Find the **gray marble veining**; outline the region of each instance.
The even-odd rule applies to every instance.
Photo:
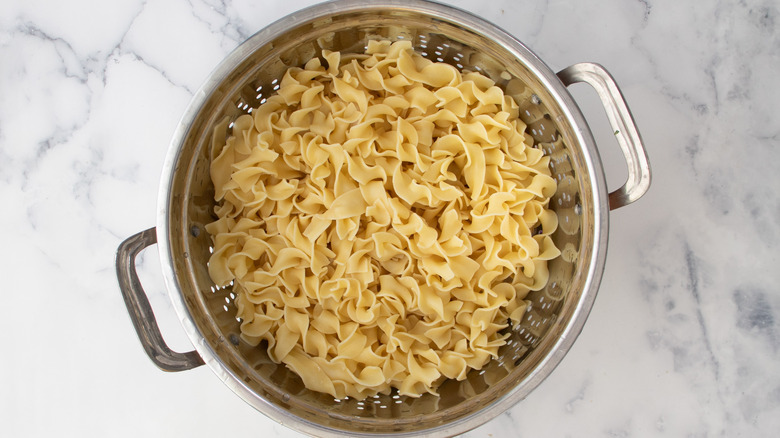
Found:
[[[599,62],[617,77],[646,143],[655,178],[648,194],[637,203],[612,212],[608,258],[601,289],[586,327],[561,365],[535,392],[508,412],[464,436],[616,436],[774,436],[780,428],[780,174],[775,169],[780,158],[780,89],[776,77],[780,67],[780,6],[773,0],[679,2],[674,0],[534,1],[448,0],[509,30],[556,70],[581,61]],[[133,331],[116,284],[113,263],[118,242],[154,224],[159,177],[168,142],[192,94],[225,55],[248,36],[273,21],[316,1],[121,0],[116,2],[11,0],[0,4],[0,193],[6,245],[0,256],[5,302],[0,308],[0,342],[7,347],[0,368],[0,436],[237,436],[249,433],[275,437],[300,436],[255,412],[227,389],[206,368],[178,374],[162,374],[145,358]],[[139,268],[167,340],[181,351],[189,348],[165,294],[155,252],[145,251]],[[594,97],[576,86],[571,89],[592,125],[611,186],[619,187],[624,165]]]

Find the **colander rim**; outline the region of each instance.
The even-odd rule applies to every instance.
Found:
[[[235,393],[260,412],[282,424],[304,433],[320,436],[342,436],[343,432],[304,420],[278,408],[255,393],[233,374],[207,342],[193,320],[183,297],[179,281],[174,270],[174,256],[170,239],[170,199],[174,195],[171,191],[180,153],[190,126],[209,97],[230,73],[253,52],[295,25],[339,13],[376,10],[395,9],[428,15],[462,26],[497,42],[515,54],[544,85],[563,111],[581,146],[593,193],[594,217],[593,252],[582,294],[574,313],[557,339],[550,352],[526,378],[506,394],[489,404],[449,423],[421,431],[382,434],[364,433],[356,436],[449,436],[465,432],[481,425],[502,413],[524,398],[550,375],[569,350],[582,329],[594,302],[606,260],[608,225],[608,208],[605,178],[593,137],[581,111],[565,87],[550,68],[525,45],[503,29],[469,12],[455,7],[426,0],[387,0],[367,2],[363,0],[337,0],[314,5],[289,14],[262,29],[242,43],[221,61],[194,95],[175,131],[162,170],[157,209],[157,239],[164,280],[174,308],[185,331],[198,353],[213,372]]]

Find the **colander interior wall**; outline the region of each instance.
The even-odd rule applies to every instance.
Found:
[[[595,234],[601,207],[594,202],[591,162],[581,143],[581,128],[573,128],[569,113],[535,67],[522,61],[522,57],[534,56],[518,45],[510,46],[496,40],[504,34],[477,32],[454,11],[452,16],[433,15],[422,8],[385,8],[366,5],[332,15],[327,13],[282,29],[270,27],[243,44],[240,55],[233,54],[231,67],[222,66],[186,128],[171,177],[168,204],[169,253],[181,296],[202,339],[196,347],[213,352],[212,369],[218,368],[239,382],[250,395],[248,402],[276,419],[294,416],[302,421],[289,425],[312,433],[325,434],[342,432],[372,434],[412,433],[442,429],[480,415],[487,419],[499,414],[490,409],[501,402],[521,400],[543,377],[535,374],[542,364],[566,353],[555,350],[563,335],[569,335],[570,325],[588,288],[586,282],[600,238]],[[489,363],[483,370],[470,372],[464,381],[447,381],[439,388],[440,396],[405,397],[394,393],[361,400],[335,400],[330,396],[306,390],[298,377],[284,366],[273,363],[262,348],[251,347],[240,340],[233,291],[215,287],[206,270],[212,243],[203,226],[213,220],[214,190],[209,177],[210,142],[217,122],[250,112],[278,89],[279,81],[288,67],[299,67],[324,49],[349,53],[361,53],[370,39],[410,40],[417,51],[434,61],[446,62],[463,70],[479,71],[490,77],[519,103],[521,115],[539,148],[552,158],[550,168],[559,185],[551,203],[559,218],[559,227],[553,238],[563,255],[550,263],[550,279],[546,289],[528,294],[529,308],[520,326],[512,327],[509,342],[499,351],[500,358]]]

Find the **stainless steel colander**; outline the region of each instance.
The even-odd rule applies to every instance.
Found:
[[[388,0],[370,2],[347,0],[321,4],[290,15],[255,34],[222,62],[194,97],[174,135],[161,179],[157,226],[126,239],[119,248],[116,265],[120,286],[138,335],[151,359],[163,370],[180,371],[207,364],[228,387],[261,412],[287,426],[317,436],[363,435],[368,436],[451,436],[473,428],[493,418],[529,394],[560,362],[581,330],[595,298],[606,258],[609,210],[629,204],[645,194],[650,184],[650,171],[641,140],[624,100],[610,75],[597,64],[575,64],[555,74],[525,46],[497,27],[461,10],[429,2]],[[528,295],[530,304],[521,324],[511,329],[509,341],[482,371],[472,371],[464,381],[446,381],[440,388],[440,396],[405,397],[394,393],[361,400],[335,400],[330,396],[305,389],[300,378],[284,366],[273,363],[262,349],[251,347],[240,341],[232,290],[216,288],[206,272],[211,242],[203,226],[213,220],[214,192],[209,176],[209,146],[214,126],[223,118],[243,115],[274,93],[285,71],[327,51],[362,52],[370,39],[409,40],[424,57],[488,75],[519,103],[521,115],[536,143],[551,159],[550,167],[559,187],[550,204],[559,217],[559,228],[553,237],[563,255],[550,263],[550,279],[546,289]],[[608,195],[600,159],[588,126],[566,87],[575,81],[592,84],[601,98],[629,166],[626,185]],[[136,275],[134,261],[139,251],[157,242],[169,296],[196,351],[181,354],[170,350],[161,337],[149,303]]]

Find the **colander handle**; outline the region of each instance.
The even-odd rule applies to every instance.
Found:
[[[116,262],[117,275],[121,292],[136,331],[144,349],[151,360],[161,369],[165,371],[184,371],[203,365],[203,361],[196,351],[181,353],[173,351],[169,348],[162,337],[149,301],[143,289],[137,274],[135,263],[138,254],[144,249],[157,243],[156,228],[151,228],[134,235],[122,242],[118,248]]]
[[[617,84],[609,73],[600,65],[593,63],[578,63],[561,70],[557,75],[566,87],[579,82],[587,83],[595,89],[605,108],[608,119],[620,147],[626,159],[628,167],[628,178],[623,186],[609,194],[609,205],[612,210],[631,204],[643,196],[649,188],[651,180],[651,173],[646,152],[632,115]]]

